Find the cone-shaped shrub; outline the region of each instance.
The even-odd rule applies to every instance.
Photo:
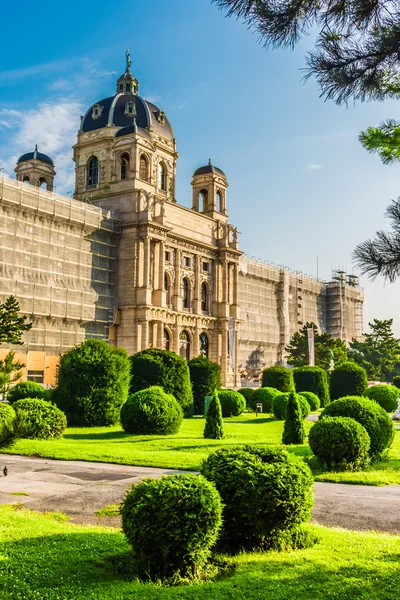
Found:
[[[204,414],[204,397],[213,395],[214,391],[221,389],[221,368],[219,364],[209,359],[205,355],[201,355],[188,361],[188,365],[190,373],[190,378],[192,386],[194,403],[194,413],[202,415]]]
[[[328,377],[326,372],[323,368],[316,366],[306,366],[293,369],[293,375],[297,394],[304,391],[305,392],[312,392],[319,398],[321,407],[324,407],[328,405],[330,401],[329,392]]]
[[[298,399],[298,395],[293,392],[291,392],[289,396],[286,412],[286,416],[282,438],[282,443],[287,445],[292,444],[303,444],[305,439],[305,432],[303,420],[303,416],[299,400]]]
[[[330,397],[332,401],[348,396],[363,396],[367,390],[368,386],[368,381],[366,371],[362,367],[355,363],[350,361],[341,364],[333,370],[330,376]]]
[[[217,392],[215,392],[211,401],[209,407],[206,417],[206,420],[203,437],[209,439],[220,439],[224,438],[224,433],[222,415],[221,405],[218,396]]]
[[[292,370],[282,366],[274,366],[268,368],[263,371],[262,378],[262,387],[271,387],[276,389],[284,393],[294,391],[293,371]]]

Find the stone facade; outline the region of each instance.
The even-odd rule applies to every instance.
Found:
[[[53,383],[58,355],[87,337],[96,337],[125,348],[131,354],[150,346],[169,348],[187,359],[202,353],[221,364],[224,386],[240,386],[240,372],[255,354],[262,357],[263,365],[284,362],[284,348],[293,333],[307,321],[315,321],[322,330],[328,330],[349,340],[362,334],[362,291],[343,282],[329,284],[295,275],[289,271],[246,259],[238,248],[237,229],[227,221],[227,179],[222,170],[209,163],[194,172],[192,183],[192,209],[179,205],[175,197],[177,150],[172,128],[163,111],[138,96],[138,83],[128,67],[117,82],[116,94],[93,105],[82,118],[74,150],[76,177],[74,200],[52,193],[55,170],[51,159],[37,151],[21,156],[16,167],[17,182],[1,179],[0,209],[3,215],[1,245],[3,271],[1,297],[14,294],[20,303],[22,312],[31,316],[35,327],[26,334],[20,354],[27,364],[28,375],[43,372],[43,383]]]

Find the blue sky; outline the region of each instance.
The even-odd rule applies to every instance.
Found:
[[[17,11],[8,3],[2,7],[2,33],[0,44],[0,166],[12,173],[17,157],[38,144],[40,150],[50,153],[57,165],[57,192],[66,193],[73,191],[72,147],[79,124],[79,116],[94,102],[114,93],[116,77],[124,70],[125,49],[130,47],[133,72],[140,82],[139,93],[165,110],[173,126],[178,146],[177,201],[191,206],[191,174],[210,159],[226,172],[229,181],[228,208],[231,222],[239,227],[241,249],[250,255],[316,276],[318,255],[320,278],[330,279],[332,268],[342,267],[352,273],[351,251],[358,242],[373,235],[377,228],[388,228],[384,212],[391,199],[399,196],[400,166],[384,167],[376,156],[369,155],[358,142],[358,132],[386,118],[399,116],[396,102],[357,104],[346,109],[320,99],[315,82],[301,83],[304,54],[314,41],[308,37],[293,51],[265,51],[242,23],[228,18],[207,0],[142,0],[84,3],[73,0],[60,4],[44,0],[39,4],[20,0]],[[396,334],[400,337],[399,283],[393,285],[362,280],[365,291],[365,320],[394,317]]]

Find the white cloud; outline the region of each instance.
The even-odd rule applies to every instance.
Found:
[[[311,171],[315,171],[323,169],[323,166],[317,163],[308,163],[305,167],[305,169]]]

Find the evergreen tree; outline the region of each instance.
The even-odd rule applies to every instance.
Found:
[[[300,404],[295,393],[291,391],[288,401],[286,413],[286,418],[282,438],[282,443],[287,445],[290,444],[303,444],[306,436],[304,426]]]
[[[25,316],[20,317],[19,314],[20,308],[15,296],[9,296],[4,303],[0,304],[0,343],[6,343],[20,345],[22,344],[22,336],[24,332],[29,330],[32,328],[32,324],[26,322],[27,317]]]
[[[312,328],[314,332],[315,360],[315,366],[319,366],[328,371],[330,367],[332,358],[336,366],[348,360],[346,344],[341,340],[332,338],[332,334],[326,333],[319,334],[317,326],[313,323],[306,323],[299,332],[294,334],[285,350],[287,354],[286,357],[288,364],[294,367],[301,367],[309,364],[308,343],[307,329]]]
[[[358,341],[354,340],[350,345],[349,355],[354,361],[365,369],[370,380],[381,381],[391,381],[395,373],[400,362],[400,340],[396,339],[392,331],[393,319],[385,320],[374,319],[369,325],[372,333],[364,334],[363,341]]]
[[[15,359],[15,352],[9,351],[3,360],[0,360],[0,394],[6,397],[11,386],[19,380],[22,376],[22,370],[25,366],[25,364]]]
[[[218,396],[217,392],[215,392],[211,401],[209,407],[206,417],[206,420],[203,437],[207,439],[220,439],[224,438],[224,434],[223,425],[221,405]]]

